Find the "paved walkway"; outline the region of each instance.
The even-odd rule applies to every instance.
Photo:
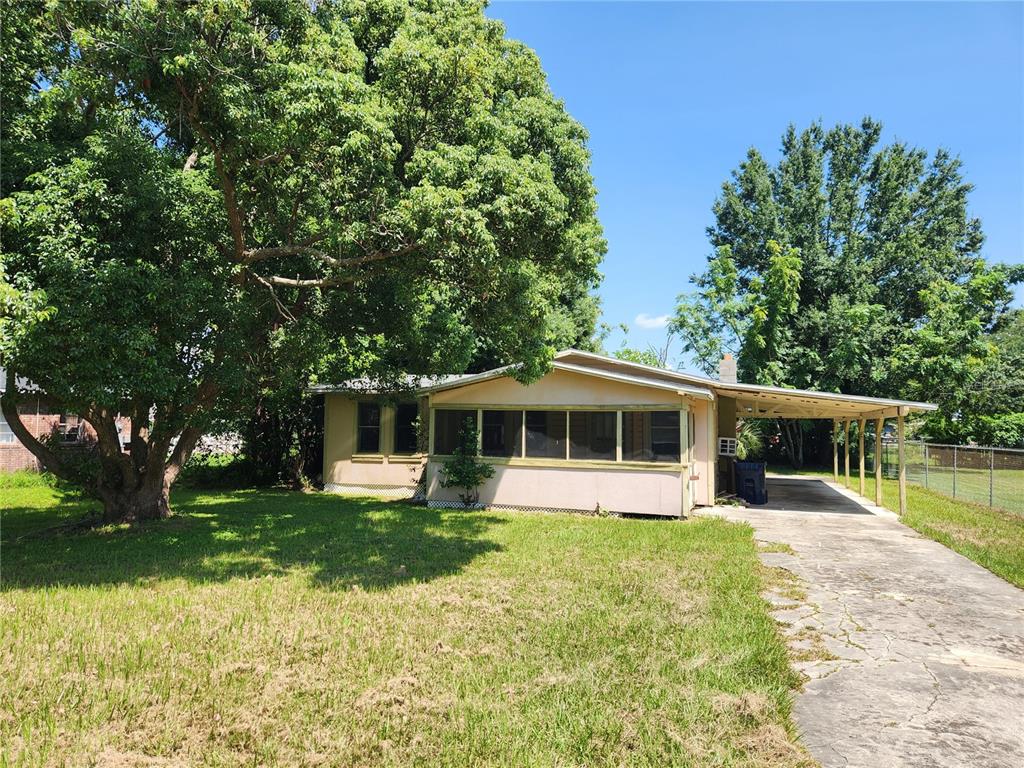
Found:
[[[900,524],[891,513],[862,505],[852,493],[817,479],[770,478],[768,508],[715,508],[707,513],[750,522],[759,541],[788,543],[795,554],[763,553],[765,563],[789,569],[804,581],[807,603],[798,605],[780,595],[770,596],[795,646],[813,647],[815,634],[835,659],[797,664],[809,678],[795,703],[795,717],[804,742],[823,766],[995,766],[1017,768],[1024,766],[1024,592],[957,554]]]

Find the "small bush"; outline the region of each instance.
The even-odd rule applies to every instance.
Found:
[[[454,455],[445,462],[442,471],[441,487],[462,489],[459,498],[467,508],[475,506],[479,500],[479,486],[494,474],[494,466],[479,460],[478,441],[478,432],[473,420],[467,418],[460,430]]]
[[[180,484],[195,488],[236,488],[252,486],[254,474],[251,462],[239,456],[223,454],[194,453],[183,469],[179,479]]]

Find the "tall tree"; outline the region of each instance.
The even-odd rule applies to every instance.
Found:
[[[1020,269],[988,264],[981,257],[983,238],[979,220],[968,215],[969,184],[963,177],[960,160],[943,150],[929,153],[900,143],[880,145],[881,125],[866,117],[859,126],[840,125],[826,131],[818,122],[799,132],[792,125],[783,136],[779,160],[773,164],[753,147],[723,187],[713,207],[715,222],[707,231],[715,253],[704,273],[693,278],[697,290],[680,298],[675,321],[686,349],[703,369],[712,373],[722,350],[732,348],[739,353],[740,375],[747,381],[869,395],[897,394],[940,402],[948,418],[956,406],[949,394],[965,383],[991,352],[983,337],[1009,305],[1012,283],[1023,278]],[[780,342],[765,345],[760,331],[749,335],[752,325],[743,298],[757,282],[768,284],[779,265],[771,242],[792,253],[796,271],[778,285],[795,290],[795,303],[786,309]]]
[[[584,132],[551,94],[536,56],[483,14],[482,3],[423,0],[336,0],[308,4],[279,0],[32,4],[3,1],[5,95],[2,133],[5,162],[2,257],[10,283],[25,295],[45,295],[52,312],[41,322],[4,324],[0,355],[10,378],[27,376],[96,429],[101,469],[92,482],[110,520],[154,518],[169,514],[169,490],[203,431],[250,400],[279,360],[308,376],[462,370],[483,350],[503,362],[518,362],[524,380],[543,372],[568,323],[598,279],[596,268],[604,249]],[[17,387],[8,386],[2,410],[21,440],[56,474],[69,474],[58,453],[30,437],[17,416]],[[130,451],[122,453],[114,421],[118,413],[131,415]]]

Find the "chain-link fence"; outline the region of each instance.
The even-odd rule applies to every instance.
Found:
[[[958,446],[935,444],[908,440],[905,444],[907,480],[951,497],[1013,512],[1024,514],[1024,450],[994,447]],[[883,444],[883,475],[895,479],[898,473],[898,449],[896,440],[884,439]]]

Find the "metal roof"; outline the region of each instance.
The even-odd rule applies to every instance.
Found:
[[[422,391],[438,384],[467,379],[473,375],[467,374],[457,374],[426,376],[407,374],[392,382],[382,379],[366,377],[358,378],[335,384],[323,384],[310,386],[306,391],[316,394],[341,393],[364,394],[383,394],[406,391]]]
[[[938,408],[935,404],[890,398],[883,398],[752,384],[724,382],[701,375],[658,368],[584,351],[569,349],[558,353],[555,360],[577,358],[598,366],[637,370],[644,374],[709,388],[718,395],[737,399],[739,415],[749,414],[748,418],[762,417],[795,418],[834,418],[880,416],[896,416],[896,409],[903,408],[905,413],[934,411]]]
[[[741,383],[723,382],[702,375],[665,369],[574,349],[557,352],[552,363],[553,369],[649,387],[673,391],[683,395],[713,400],[722,396],[736,399],[738,416],[750,418],[859,418],[895,416],[902,409],[903,413],[935,411],[937,406],[930,403]],[[505,366],[480,373],[429,377],[407,376],[404,388],[423,394],[453,389],[510,375],[515,366]],[[338,385],[323,385],[312,387],[309,391],[318,393],[339,392],[378,394],[388,391],[371,379],[357,379]]]

